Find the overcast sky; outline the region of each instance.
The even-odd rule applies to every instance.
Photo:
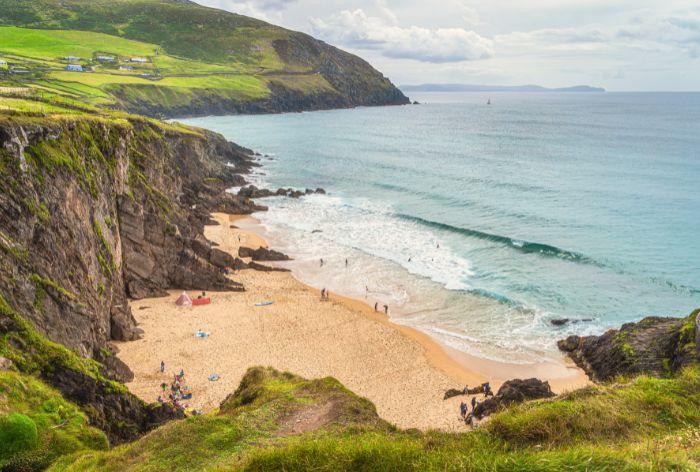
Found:
[[[610,90],[700,90],[700,0],[336,0],[195,0],[202,4],[256,17],[292,29],[305,32],[363,57],[398,84],[439,83],[460,83],[500,85],[535,84],[547,86],[564,86],[582,84],[602,86]]]

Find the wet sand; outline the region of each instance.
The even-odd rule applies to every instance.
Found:
[[[188,405],[206,411],[214,410],[228,394],[233,393],[248,367],[259,365],[270,366],[309,378],[333,376],[353,391],[373,401],[380,416],[402,428],[466,430],[459,417],[459,402],[471,400],[465,395],[442,401],[445,389],[477,385],[489,379],[496,390],[501,379],[534,376],[549,379],[556,392],[586,384],[585,376],[578,370],[562,364],[536,366],[498,365],[457,352],[438,344],[425,334],[408,327],[391,323],[383,313],[377,313],[362,301],[331,294],[331,301],[321,301],[319,291],[300,283],[288,272],[260,272],[246,270],[232,275],[233,279],[244,284],[246,292],[211,292],[211,305],[195,307],[177,307],[174,303],[180,292],[172,291],[168,297],[131,302],[133,313],[145,334],[141,340],[120,344],[119,356],[134,371],[135,379],[126,386],[146,401],[154,401],[160,392],[160,384],[171,380],[172,374],[183,369],[190,389],[194,395]],[[240,245],[256,248],[265,245],[265,240],[252,232],[231,227],[239,218],[223,214],[214,214],[220,225],[206,227],[205,235],[222,249],[236,255]],[[199,338],[194,335],[198,329],[212,333],[209,337]],[[166,374],[158,372],[161,359],[166,363]],[[213,372],[221,379],[213,383],[206,379]],[[256,303],[270,300],[274,304],[256,308]]]

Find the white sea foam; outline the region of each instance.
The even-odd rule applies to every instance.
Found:
[[[264,201],[270,210],[253,215],[261,221],[267,238],[272,246],[292,256],[294,261],[282,264],[292,269],[304,283],[367,301],[370,306],[376,302],[381,310],[384,304],[389,305],[392,320],[421,330],[451,347],[479,357],[514,363],[534,363],[550,356],[556,349],[551,330],[546,329],[547,315],[536,310],[509,306],[488,298],[469,294],[472,263],[457,254],[432,229],[394,217],[391,206],[358,198],[348,199],[331,195],[312,195],[299,199],[271,198]]]

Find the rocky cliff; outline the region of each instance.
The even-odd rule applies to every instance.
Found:
[[[223,277],[217,267],[227,263],[201,234],[212,210],[246,214],[257,208],[250,200],[225,193],[224,188],[244,181],[240,175],[252,165],[247,153],[214,133],[152,122],[141,118],[106,119],[85,116],[78,118],[5,118],[0,125],[0,294],[44,335],[86,357],[104,361],[118,379],[128,378],[130,372],[110,355],[110,340],[133,340],[139,333],[126,299],[163,294],[167,288],[243,290],[241,286]]]
[[[648,317],[638,322],[623,324],[620,329],[612,329],[599,336],[571,336],[558,342],[559,348],[570,356],[578,366],[582,368],[593,381],[613,380],[617,375],[630,376],[648,374],[665,377],[675,373],[685,366],[696,363],[700,358],[698,350],[700,343],[700,330],[698,326],[700,310],[695,310],[689,317],[683,318]]]

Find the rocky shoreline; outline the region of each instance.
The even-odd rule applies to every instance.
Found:
[[[570,336],[558,342],[559,349],[564,352],[593,380],[599,382],[610,381],[619,376],[630,376],[645,374],[662,377],[667,377],[676,373],[684,367],[700,360],[700,330],[699,309],[695,311],[685,318],[657,317],[648,317],[636,323],[625,323],[618,329],[612,329],[599,336]]]

